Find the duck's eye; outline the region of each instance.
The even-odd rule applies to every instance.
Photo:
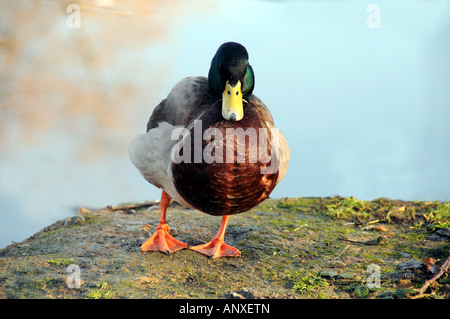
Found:
[[[222,69],[222,64],[220,62],[218,65],[219,69]]]
[[[229,95],[231,95],[231,91],[228,90],[227,93]]]
[[[236,95],[239,95],[239,93],[240,92],[236,91]]]

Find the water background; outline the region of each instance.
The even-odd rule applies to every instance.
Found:
[[[246,0],[212,1],[56,1],[0,1],[0,247],[22,240],[57,220],[72,215],[80,206],[92,208],[160,198],[160,191],[142,178],[129,161],[127,147],[134,136],[145,131],[147,121],[153,109],[180,78],[191,75],[207,75],[211,59],[220,44],[227,41],[236,41],[246,45],[256,76],[255,94],[270,108],[277,125],[287,137],[291,151],[291,162],[286,179],[272,192],[272,197],[351,195],[366,200],[382,197],[409,200],[448,200],[450,192],[450,1],[330,1],[268,1]],[[66,10],[70,3],[78,4],[81,10],[80,28],[69,28],[66,23],[72,13]],[[379,10],[379,28],[370,28],[366,20],[375,12],[367,9],[373,3]]]

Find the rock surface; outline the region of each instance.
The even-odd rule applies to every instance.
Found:
[[[182,250],[169,256],[158,252],[141,253],[139,247],[156,229],[159,217],[159,207],[156,202],[109,207],[93,211],[82,209],[77,217],[56,222],[22,242],[12,244],[0,251],[0,298],[221,298],[253,299],[267,298],[409,298],[433,274],[419,264],[427,257],[435,258],[437,270],[449,253],[448,229],[449,215],[444,204],[435,202],[406,202],[383,199],[365,202],[350,198],[333,197],[329,198],[305,198],[269,199],[250,211],[231,218],[225,237],[227,243],[241,250],[241,258],[210,259],[191,250]],[[168,210],[167,220],[175,237],[192,246],[209,241],[217,231],[221,219],[171,203]],[[448,298],[448,276],[446,273],[431,289],[435,296]],[[416,261],[413,268],[400,267],[412,258]],[[443,240],[428,240],[430,233]]]

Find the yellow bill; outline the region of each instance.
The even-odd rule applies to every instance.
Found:
[[[243,102],[241,88],[241,84],[239,80],[235,86],[231,86],[227,80],[225,89],[223,93],[222,108],[222,115],[226,120],[237,121],[241,120],[244,116],[243,107]]]

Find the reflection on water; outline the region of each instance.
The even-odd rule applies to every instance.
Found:
[[[161,53],[161,45],[168,42],[174,23],[196,2],[146,1],[72,1],[2,1],[0,13],[0,193],[0,248],[14,240],[21,240],[57,219],[63,218],[79,205],[97,206],[158,197],[159,191],[154,190],[143,181],[129,161],[127,149],[132,137],[145,130],[146,123],[144,117],[149,117],[152,108],[162,98],[165,80],[171,73],[170,52]],[[70,3],[78,4],[81,9],[81,28],[68,28],[66,22],[73,11],[65,12]]]
[[[132,138],[145,130],[147,120],[152,110],[182,76],[206,74],[212,56],[220,43],[231,40],[246,44],[256,75],[255,93],[267,104],[291,148],[291,162],[286,178],[275,190],[274,197],[291,196],[327,196],[337,194],[368,199],[384,196],[394,198],[426,200],[450,199],[449,89],[450,78],[449,1],[378,0],[381,10],[381,28],[376,30],[367,28],[367,3],[356,1],[269,1],[244,0],[212,1],[116,0],[72,1],[2,1],[0,11],[0,247],[22,240],[56,220],[70,215],[80,206],[93,207],[158,198],[161,192],[144,180],[130,162],[127,149]],[[81,28],[69,28],[66,22],[71,13],[65,10],[73,2],[81,8]]]

